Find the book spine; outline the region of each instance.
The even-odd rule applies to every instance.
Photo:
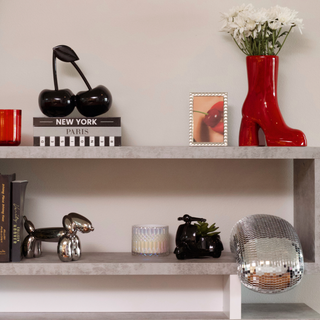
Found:
[[[33,126],[36,127],[121,127],[121,117],[112,117],[90,118],[67,118],[33,117]]]
[[[121,146],[121,136],[48,136],[45,135],[41,136],[33,136],[33,145],[43,147],[116,147]]]
[[[25,195],[26,189],[28,182],[27,180],[17,180],[12,182],[12,222],[11,245],[11,262],[20,262],[22,259],[22,254],[23,232],[23,221],[24,209]]]
[[[33,127],[33,135],[36,136],[121,136],[121,127],[65,127]]]
[[[1,202],[0,225],[0,262],[10,262],[10,251],[11,243],[10,245],[11,235],[11,205],[12,201],[11,196],[11,190],[12,186],[11,183],[15,178],[15,174],[8,175],[0,175],[0,188]]]

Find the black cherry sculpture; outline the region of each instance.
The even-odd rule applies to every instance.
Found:
[[[81,114],[86,117],[94,117],[102,114],[106,112],[110,109],[112,102],[112,97],[110,92],[106,87],[102,85],[92,88],[82,72],[75,62],[79,59],[75,52],[69,47],[65,45],[60,45],[53,48],[53,68],[54,90],[45,89],[41,91],[38,101],[40,109],[47,117],[64,117],[70,114],[74,110],[75,106]],[[78,72],[89,90],[80,92],[75,96],[70,89],[59,89],[58,84],[56,66],[56,58],[64,62],[70,62]]]

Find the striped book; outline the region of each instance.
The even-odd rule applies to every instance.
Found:
[[[47,118],[33,118],[33,126],[34,140],[33,145],[38,146],[51,147],[49,146],[72,147],[76,147],[81,146],[85,147],[96,146],[96,147],[121,146],[121,117],[95,118]]]

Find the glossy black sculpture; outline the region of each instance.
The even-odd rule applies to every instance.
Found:
[[[45,89],[41,91],[38,101],[40,109],[46,116],[53,117],[63,117],[69,115],[74,110],[75,106],[81,114],[86,117],[94,117],[102,114],[106,112],[110,109],[112,102],[112,97],[110,91],[104,86],[100,85],[92,89],[84,75],[78,66],[75,62],[79,59],[75,52],[69,47],[64,45],[60,45],[53,48],[53,68],[54,90]],[[56,58],[62,61],[71,63],[78,72],[84,81],[89,91],[83,91],[75,95],[68,89],[59,89],[58,84],[56,68]]]
[[[27,258],[35,258],[41,256],[41,241],[50,242],[58,242],[57,251],[60,260],[64,262],[79,260],[81,256],[80,240],[76,234],[78,230],[83,233],[88,233],[94,230],[90,221],[85,217],[77,213],[72,212],[64,216],[62,221],[64,227],[35,229],[33,223],[24,216],[24,226],[28,234],[28,235],[24,240],[22,246],[23,255]]]
[[[181,260],[186,259],[198,258],[206,256],[210,256],[215,258],[219,258],[223,249],[223,245],[218,234],[211,235],[205,236],[201,236],[198,232],[198,226],[190,222],[205,222],[207,219],[192,217],[188,215],[184,215],[183,217],[179,217],[178,220],[183,220],[186,224],[181,224],[178,228],[176,235],[176,247],[174,251],[176,255],[177,259]]]

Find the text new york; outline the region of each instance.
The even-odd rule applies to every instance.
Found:
[[[77,119],[69,118],[71,119],[66,118],[64,119],[56,119],[56,125],[61,125],[63,126],[68,125],[72,126],[73,125],[81,125],[92,126],[97,125],[97,119]]]

